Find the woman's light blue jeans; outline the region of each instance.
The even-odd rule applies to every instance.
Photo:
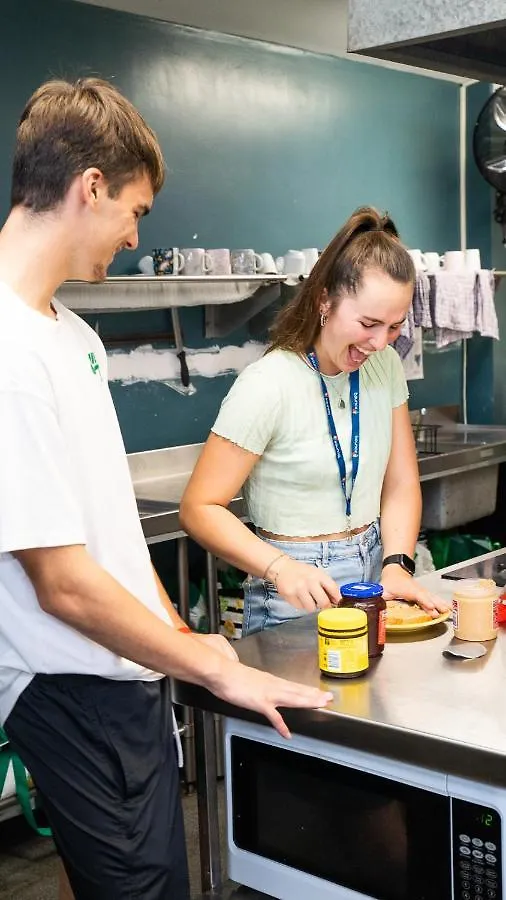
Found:
[[[373,522],[367,530],[348,539],[324,542],[284,542],[261,537],[275,549],[307,564],[322,568],[335,582],[338,586],[355,581],[378,581],[381,575],[382,551],[379,522]],[[279,596],[273,583],[267,580],[249,575],[244,584],[244,606],[243,637],[289,620],[306,615],[305,611],[293,606]]]

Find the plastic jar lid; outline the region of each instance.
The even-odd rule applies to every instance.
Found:
[[[370,597],[377,597],[382,596],[383,591],[383,587],[381,584],[369,582],[355,582],[342,585],[340,588],[340,593],[343,598],[361,599],[366,599]]]
[[[499,591],[495,583],[492,579],[464,579],[456,583],[454,591],[454,595],[468,599],[479,599],[485,597],[498,595]]]
[[[367,624],[367,615],[363,610],[341,607],[343,608],[334,608],[323,610],[318,614],[318,626],[328,630],[345,631],[350,631],[362,628]]]

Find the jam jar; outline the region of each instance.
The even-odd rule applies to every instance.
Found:
[[[341,607],[352,607],[363,610],[367,614],[368,626],[368,649],[369,659],[379,656],[383,653],[385,642],[386,620],[386,602],[383,597],[383,588],[381,584],[370,582],[353,582],[341,586],[340,590],[342,598]]]

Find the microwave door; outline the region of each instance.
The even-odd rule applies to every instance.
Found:
[[[355,769],[329,760],[237,736],[231,736],[233,844],[240,850],[353,892],[358,896],[386,900],[452,900],[450,802],[449,797]]]

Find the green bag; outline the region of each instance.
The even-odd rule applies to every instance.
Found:
[[[427,542],[437,570],[472,558],[500,548],[500,543],[486,536],[447,531],[428,533]]]
[[[0,797],[3,791],[7,776],[9,765],[12,763],[15,784],[16,796],[25,818],[33,829],[41,836],[51,837],[52,833],[50,828],[39,827],[35,819],[31,804],[30,791],[25,767],[19,756],[13,751],[7,736],[3,729],[0,728]]]

